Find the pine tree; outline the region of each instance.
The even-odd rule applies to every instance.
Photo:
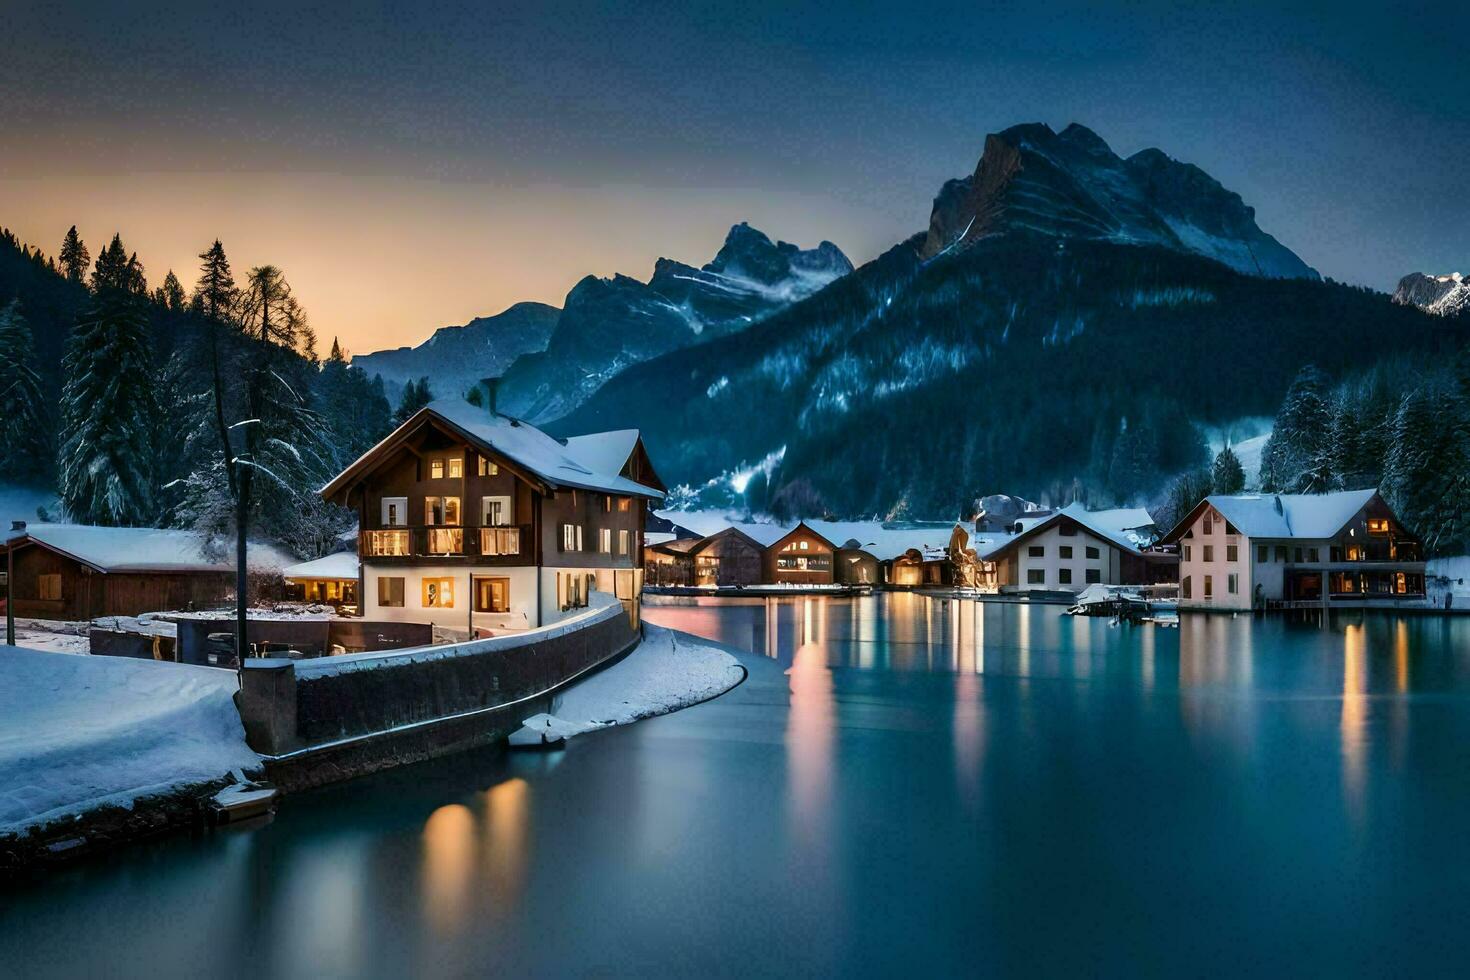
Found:
[[[394,414],[394,424],[401,424],[433,400],[427,377],[423,377],[415,381],[411,380],[405,385],[398,408]]]
[[[70,339],[63,362],[66,380],[62,395],[60,445],[58,465],[61,498],[73,521],[110,525],[136,525],[153,515],[149,409],[152,405],[150,350],[146,317],[127,285],[133,279],[126,267],[115,276],[100,277],[101,290],[80,317]]]
[[[66,234],[59,256],[62,271],[67,279],[78,283],[82,282],[87,272],[91,257],[89,251],[79,236],[74,224]]]
[[[13,300],[0,310],[0,472],[6,480],[25,483],[46,481],[51,471],[52,465],[49,423],[45,411],[30,328],[22,314],[18,300]]]
[[[199,255],[201,262],[199,279],[196,284],[194,298],[203,316],[216,323],[222,323],[232,316],[238,295],[238,291],[222,244],[217,238],[208,249]]]
[[[1470,508],[1470,446],[1463,423],[1456,425],[1456,419],[1463,419],[1464,404],[1441,385],[1431,382],[1403,396],[1393,422],[1391,446],[1387,457],[1382,490],[1388,501],[1408,527],[1417,533],[1431,552],[1444,552],[1463,545],[1467,532],[1467,512]]]
[[[1304,492],[1325,476],[1323,466],[1327,451],[1330,414],[1326,398],[1326,379],[1314,365],[1307,365],[1300,371],[1287,392],[1262,456],[1262,488],[1276,492]]]
[[[155,303],[171,312],[177,313],[182,312],[185,307],[185,294],[182,286],[171,268],[166,275],[164,282],[154,294]]]
[[[1245,487],[1245,475],[1242,465],[1231,447],[1227,444],[1216,457],[1213,464],[1211,482],[1214,493],[1225,495],[1239,494]]]
[[[315,360],[314,335],[307,326],[305,314],[295,298],[290,285],[278,266],[265,265],[251,269],[247,277],[247,284],[240,300],[240,325],[246,334],[265,344],[272,344],[289,351],[294,351]]]
[[[102,292],[110,289],[124,292],[134,296],[146,296],[147,286],[144,270],[135,253],[130,255],[124,247],[119,235],[115,234],[108,246],[99,253],[92,273],[90,284],[94,292]]]

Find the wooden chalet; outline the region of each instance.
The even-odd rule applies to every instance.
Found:
[[[213,555],[204,536],[188,530],[15,522],[2,548],[9,571],[8,585],[17,617],[78,622],[104,616],[130,616],[148,612],[192,610],[222,605],[231,599],[236,585],[233,550]],[[251,544],[248,554],[252,571],[278,575],[293,559],[269,545]]]
[[[618,596],[637,623],[647,503],[662,499],[664,488],[635,429],[557,440],[527,422],[496,413],[492,394],[486,409],[461,399],[439,399],[417,412],[322,489],[324,498],[356,510],[359,518],[360,604],[365,618],[427,622],[453,630],[480,632],[526,628],[550,623],[587,605],[592,589]]]

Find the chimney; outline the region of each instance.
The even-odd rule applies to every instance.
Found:
[[[492,417],[497,414],[497,400],[498,378],[483,378],[480,383],[485,395],[485,408]]]
[[[11,530],[18,532],[26,530],[27,524],[25,520],[12,520]]]

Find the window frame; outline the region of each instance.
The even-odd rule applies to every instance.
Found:
[[[401,608],[405,607],[406,585],[405,576],[390,576],[378,575],[375,585],[378,606],[384,608]],[[389,585],[388,594],[385,598],[384,591],[385,582]],[[396,602],[393,601],[395,588],[394,583],[396,583]]]

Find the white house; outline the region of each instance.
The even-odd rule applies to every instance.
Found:
[[[1321,494],[1286,494],[1212,495],[1199,502],[1163,540],[1180,548],[1180,606],[1186,608],[1244,610],[1279,602],[1361,606],[1394,601],[1422,602],[1424,595],[1424,565],[1421,544],[1401,523],[1375,489]]]
[[[981,557],[996,564],[1000,591],[1052,591],[1079,592],[1090,584],[1148,584],[1172,579],[1172,561],[1143,551],[1155,536],[1154,519],[1142,508],[1090,511],[1078,502],[1048,516],[1020,521],[1021,531]]]

